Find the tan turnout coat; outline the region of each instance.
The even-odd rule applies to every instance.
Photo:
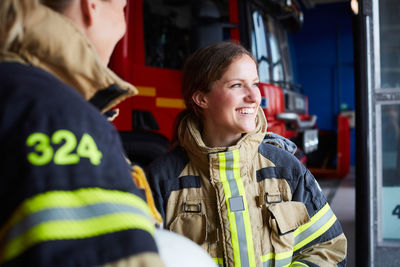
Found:
[[[266,120],[260,108],[258,115],[257,128],[254,132],[244,135],[236,145],[229,147],[209,148],[203,142],[196,123],[188,116],[180,126],[180,141],[181,145],[154,163],[149,170],[149,178],[158,207],[165,220],[166,228],[190,238],[205,249],[219,266],[297,266],[345,266],[346,246],[347,242],[340,225],[313,176],[293,155],[278,147],[265,142]]]

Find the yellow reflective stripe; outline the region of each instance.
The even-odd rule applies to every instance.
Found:
[[[215,264],[219,265],[223,265],[223,258],[212,258],[215,263]]]
[[[268,253],[270,254],[262,255],[261,257],[261,261],[263,262],[273,259],[275,254],[273,253]]]
[[[186,107],[183,99],[177,98],[167,98],[157,97],[156,100],[156,105],[157,107],[176,108],[184,109]]]
[[[156,89],[157,88],[153,87],[137,86],[136,87],[138,90],[138,95],[141,96],[146,96],[155,97],[156,95]]]
[[[26,216],[32,213],[51,208],[72,207],[78,207],[91,204],[107,202],[110,203],[131,205],[141,209],[146,213],[150,215],[150,212],[146,202],[139,197],[130,193],[114,190],[109,190],[98,188],[85,188],[72,191],[52,191],[37,195],[29,199],[25,200],[23,204],[18,208],[11,219],[0,231],[0,241],[5,233],[10,227]]]
[[[22,211],[24,214],[31,213],[50,208],[71,207],[78,207],[98,203],[106,202],[119,204],[134,205],[148,212],[149,214],[147,203],[139,197],[131,193],[114,190],[110,190],[98,188],[85,188],[72,191],[51,191],[37,195],[25,201],[19,208],[17,212],[20,216]]]
[[[148,232],[154,235],[154,227],[148,219],[142,216],[130,213],[115,213],[99,217],[91,218],[86,220],[72,221],[55,221],[43,223],[38,225],[6,244],[3,254],[0,258],[0,262],[14,258],[30,247],[41,242],[54,240],[67,239],[74,239],[87,238],[109,233],[130,229],[140,229]]]
[[[228,217],[230,228],[232,244],[234,255],[235,266],[241,266],[240,252],[237,229],[236,225],[235,214],[231,212],[230,213],[230,209],[229,198],[231,197],[231,193],[228,181],[226,175],[226,160],[225,155],[224,153],[220,153],[218,154],[219,160],[219,166],[220,176],[224,191],[225,195],[226,203],[228,210]]]
[[[250,219],[245,192],[240,173],[239,158],[239,150],[232,150],[234,151],[222,152],[218,154],[220,164],[219,168],[220,172],[221,182],[223,186],[226,202],[230,227],[234,262],[235,266],[247,267],[247,266],[251,267],[255,266],[255,256],[252,235],[252,231]]]
[[[335,216],[330,208],[328,202],[322,209],[313,216],[309,222],[301,226],[295,230],[294,235],[295,241],[295,245],[293,249],[295,251],[299,249],[312,241],[324,233],[334,224],[336,220],[336,216]],[[300,235],[304,235],[298,241]]]
[[[289,266],[292,267],[309,267],[309,266],[301,262],[296,261],[294,262]]]
[[[32,229],[41,229],[42,225],[52,225],[57,217],[58,210],[74,208],[85,208],[91,205],[96,206],[107,206],[111,209],[104,211],[104,217],[98,216],[95,213],[96,218],[108,218],[107,216],[114,216],[112,220],[113,225],[106,225],[89,230],[82,226],[86,225],[90,220],[64,220],[65,218],[60,219],[59,222],[63,222],[74,223],[78,229],[83,229],[88,233],[99,233],[104,232],[108,233],[113,231],[133,228],[137,228],[145,230],[153,234],[154,230],[154,226],[145,216],[151,216],[149,209],[145,201],[135,195],[125,192],[95,188],[88,188],[72,191],[53,191],[44,193],[33,197],[24,201],[17,209],[11,218],[0,230],[0,244],[7,246],[7,251],[3,251],[0,257],[0,261],[23,252],[18,250],[21,246],[20,241],[22,236],[25,236],[23,250],[34,244],[43,240],[39,237],[33,237],[29,232],[36,234],[42,233],[43,231],[36,232]],[[131,207],[124,210],[130,210],[130,212],[119,212],[122,210],[112,209],[114,203],[118,209],[126,207]],[[51,215],[48,222],[41,221],[42,219],[41,214]],[[127,220],[127,226],[122,223],[114,223],[120,219]],[[82,238],[75,234],[71,227],[71,238]],[[128,219],[134,217],[136,222],[132,222]],[[63,232],[65,228],[60,228],[57,232]],[[29,221],[35,217],[35,222]],[[10,240],[6,240],[7,235]],[[56,236],[56,240],[61,238]],[[26,239],[31,243],[25,242]],[[143,214],[139,216],[138,212]],[[106,221],[108,219],[101,219]]]
[[[275,259],[278,260],[289,258],[291,258],[293,254],[293,251],[286,251],[288,252],[276,253],[275,254]]]
[[[280,266],[284,267],[285,266],[289,266],[292,258],[293,252],[294,251],[286,251],[288,252],[276,253],[271,253],[264,255],[261,256],[261,262],[266,263],[268,263],[263,265],[264,266]]]
[[[330,208],[327,202],[326,205],[321,209],[312,217],[308,223],[302,225],[296,229],[294,233],[294,237],[298,235],[307,229],[311,226],[317,221],[326,213],[328,212]]]
[[[234,168],[233,168],[235,180],[237,181],[238,191],[239,189],[239,194],[243,197],[243,201],[245,209],[246,210],[242,211],[243,215],[247,244],[248,253],[249,261],[249,266],[255,266],[255,258],[253,241],[252,236],[252,230],[249,212],[247,202],[245,191],[240,173],[239,158],[239,150],[235,149],[237,150],[233,150]]]
[[[302,241],[294,246],[294,251],[295,251],[312,241],[323,234],[324,233],[334,224],[336,220],[336,216],[334,215],[333,215],[326,224],[322,226],[319,230],[315,232],[307,238]]]

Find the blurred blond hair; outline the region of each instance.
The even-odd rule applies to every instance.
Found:
[[[0,52],[10,50],[11,47],[21,41],[23,37],[24,33],[24,22],[29,12],[31,11],[39,5],[39,0],[1,0],[0,3]]]

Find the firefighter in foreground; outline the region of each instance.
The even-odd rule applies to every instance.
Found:
[[[228,42],[222,42],[197,50],[186,62],[183,73],[182,92],[187,109],[179,117],[176,137],[178,146],[150,166],[148,178],[154,193],[155,201],[164,219],[166,228],[190,238],[205,249],[219,266],[346,266],[347,242],[340,225],[316,181],[309,171],[290,153],[265,141],[267,123],[263,112],[259,106],[261,97],[258,87],[257,65],[252,55],[241,46]]]
[[[133,183],[129,165],[124,157],[118,134],[101,112],[105,112],[123,99],[136,93],[136,88],[120,79],[106,67],[112,50],[125,31],[124,8],[127,0],[42,0],[0,0],[0,145],[1,149],[0,174],[0,266],[126,266],[163,266],[159,256],[154,238],[155,226],[148,206],[141,196],[142,192]]]

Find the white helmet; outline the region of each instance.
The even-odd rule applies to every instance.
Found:
[[[195,267],[216,267],[216,265],[212,259],[207,252],[198,245],[189,239],[181,235],[165,230],[157,229],[155,235],[155,240],[157,244],[162,261],[165,263],[166,267],[188,267],[186,266]]]

